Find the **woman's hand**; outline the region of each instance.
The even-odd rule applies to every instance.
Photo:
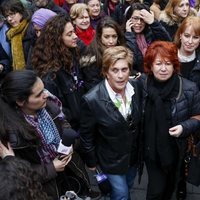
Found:
[[[126,26],[126,32],[132,32],[132,28],[133,24],[131,17],[128,21],[127,19]]]
[[[174,137],[178,137],[182,134],[183,130],[183,129],[182,125],[177,125],[169,129],[169,134]]]
[[[154,22],[154,14],[151,10],[149,13],[146,9],[142,9],[140,12],[140,16],[142,20],[143,19],[144,22],[150,25],[151,24]]]
[[[7,156],[14,156],[14,152],[12,148],[11,147],[9,141],[7,144],[8,147],[6,147],[0,140],[0,156],[2,159],[6,157]]]
[[[70,155],[64,155],[59,158],[58,157],[53,160],[53,164],[57,172],[59,172],[64,171],[65,167],[70,161],[72,157],[72,154],[68,154]]]

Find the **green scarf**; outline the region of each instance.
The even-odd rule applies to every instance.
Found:
[[[12,67],[13,65],[13,70],[20,70],[24,69],[25,65],[25,61],[23,47],[22,38],[23,40],[24,35],[29,24],[27,21],[28,20],[23,20],[18,26],[10,28],[7,33],[7,36],[8,38],[11,42],[11,49],[13,62]]]

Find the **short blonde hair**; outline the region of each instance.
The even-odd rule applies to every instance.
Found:
[[[89,12],[88,6],[84,3],[77,3],[73,5],[70,10],[70,16],[72,20],[74,20],[78,17],[85,11],[87,11],[89,16]]]
[[[123,46],[114,46],[116,47],[111,47],[106,49],[103,54],[102,69],[102,73],[104,76],[105,78],[107,71],[108,73],[109,68],[114,65],[117,61],[121,59],[125,59],[127,61],[129,68],[130,72],[133,62],[133,53],[127,48]]]

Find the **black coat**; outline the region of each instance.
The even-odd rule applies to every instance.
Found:
[[[187,78],[190,80],[196,83],[199,89],[200,89],[200,51],[197,51],[196,54],[196,58],[194,66],[191,72],[190,73],[189,77]]]
[[[88,91],[95,86],[100,82],[102,81],[104,77],[103,76],[101,73],[101,67],[97,65],[96,58],[96,56],[94,55],[84,55],[86,56],[82,56],[80,60],[80,64],[83,78],[85,87],[85,90]]]
[[[63,110],[66,117],[73,129],[77,130],[79,129],[80,119],[80,104],[81,98],[84,92],[84,87],[82,81],[81,83],[82,77],[81,73],[78,73],[77,78],[80,82],[78,85],[75,82],[73,75],[61,68],[60,70],[55,73],[51,72],[48,72],[42,79],[44,83],[46,89],[56,96],[60,99],[63,105]]]
[[[177,97],[171,99],[171,120],[172,126],[178,125],[182,125],[183,129],[183,133],[177,138],[173,137],[176,142],[178,148],[179,160],[176,162],[178,163],[177,168],[177,177],[179,177],[180,168],[182,164],[183,160],[185,156],[187,145],[187,137],[191,134],[196,132],[200,127],[200,121],[190,118],[193,116],[199,115],[200,113],[200,93],[198,88],[195,83],[192,82],[186,79],[179,76],[179,91]],[[146,76],[142,75],[140,79],[143,85],[143,114],[145,111],[145,106],[146,100],[148,96],[147,89],[147,84],[146,86],[147,81]]]
[[[130,7],[130,4],[125,1],[124,3],[119,3],[116,7],[113,15],[113,19],[120,25],[123,25],[125,16],[124,13],[125,15],[125,10],[126,10],[129,5]]]
[[[59,14],[64,14],[68,16],[70,15],[62,8],[56,4],[53,0],[49,0],[47,6],[43,7],[50,10],[51,10],[56,13]],[[34,4],[36,3],[32,3],[31,10],[33,13],[37,10],[41,8],[39,7],[38,7]]]
[[[125,120],[110,98],[105,86],[105,81],[102,81],[85,95],[83,97],[81,117],[81,123],[80,134],[81,142],[85,156],[86,164],[90,167],[94,167],[99,165],[105,173],[118,174],[125,174],[127,171],[129,166],[134,164],[137,162],[138,154],[138,127],[140,120],[140,97],[139,93],[138,86],[135,82],[132,82],[135,92],[132,98],[132,110],[131,115],[132,121],[132,128],[130,128],[130,121]]]

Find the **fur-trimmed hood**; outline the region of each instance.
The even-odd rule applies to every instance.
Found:
[[[80,59],[80,66],[81,68],[86,67],[95,63],[96,61],[96,56],[94,55],[84,55],[86,56],[82,56]]]

